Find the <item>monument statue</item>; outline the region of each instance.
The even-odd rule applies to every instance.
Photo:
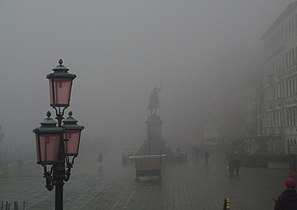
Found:
[[[152,115],[156,115],[157,113],[157,108],[161,107],[159,105],[158,91],[159,93],[161,89],[161,88],[154,87],[153,91],[150,94],[148,109],[150,110],[151,114]]]

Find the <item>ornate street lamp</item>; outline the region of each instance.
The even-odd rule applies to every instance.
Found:
[[[33,130],[36,139],[37,163],[43,166],[44,170],[44,176],[46,180],[46,188],[51,191],[55,186],[55,210],[63,210],[63,189],[64,181],[69,181],[71,168],[73,167],[74,161],[78,154],[81,132],[85,127],[77,125],[77,121],[72,116],[72,112],[69,113],[69,117],[63,121],[64,117],[63,117],[65,109],[69,106],[71,93],[72,83],[76,76],[76,75],[68,73],[68,69],[63,66],[63,62],[60,58],[58,67],[53,69],[53,73],[47,75],[50,86],[50,105],[55,109],[57,121],[51,118],[50,112],[47,113],[47,118],[41,122],[41,126]]]

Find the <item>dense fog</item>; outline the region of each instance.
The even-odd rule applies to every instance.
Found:
[[[248,74],[245,69],[229,68],[233,62],[244,63],[254,59],[259,59],[264,45],[260,39],[263,34],[288,4],[290,0],[177,0],[151,1],[137,0],[104,0],[100,1],[90,0],[82,1],[76,0],[52,1],[28,0],[0,0],[0,95],[1,99],[0,122],[5,136],[1,145],[19,154],[35,152],[34,136],[32,130],[38,126],[49,109],[54,115],[54,111],[49,105],[49,91],[46,77],[62,58],[66,67],[78,77],[74,81],[70,107],[66,111],[73,111],[73,115],[85,129],[83,133],[82,148],[91,145],[101,150],[100,146],[112,148],[137,147],[146,139],[146,128],[145,121],[150,113],[147,108],[150,93],[154,86],[163,88],[159,94],[160,106],[158,113],[164,122],[163,129],[163,138],[166,143],[174,145],[176,142],[200,138],[201,134],[202,114],[207,103],[209,94],[218,93],[217,98],[229,94],[217,91],[233,82],[235,78]],[[220,60],[230,60],[225,64]],[[261,69],[252,68],[255,72]]]

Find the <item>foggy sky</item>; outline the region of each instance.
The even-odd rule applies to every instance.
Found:
[[[85,138],[95,138],[99,136],[109,135],[116,142],[143,142],[146,136],[145,121],[149,113],[147,109],[149,95],[155,85],[164,87],[159,95],[161,108],[159,112],[164,122],[164,139],[168,141],[172,138],[182,138],[193,116],[199,118],[199,99],[207,96],[205,91],[218,75],[206,68],[205,64],[214,61],[218,55],[238,51],[261,51],[263,47],[259,38],[291,1],[283,0],[112,0],[66,0],[62,1],[18,0],[0,0],[0,94],[1,100],[0,119],[6,138],[30,142],[34,146],[33,130],[45,116],[48,110],[53,111],[49,105],[48,81],[45,76],[57,65],[60,58],[64,59],[64,64],[70,71],[78,76],[74,81],[71,104],[67,111],[72,110],[75,118],[86,127],[84,131]],[[181,131],[175,128],[178,123]]]

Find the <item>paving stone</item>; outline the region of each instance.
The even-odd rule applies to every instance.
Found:
[[[120,157],[112,163],[105,162],[109,159],[105,157],[105,161],[101,169],[97,167],[96,161],[86,157],[76,161],[70,180],[64,184],[64,210],[72,210],[76,209],[83,210],[153,210],[217,210],[222,209],[224,199],[229,198],[231,202],[231,209],[242,210],[248,210],[252,209],[263,210],[273,209],[273,200],[283,189],[283,180],[285,180],[288,174],[288,169],[254,168],[241,168],[239,178],[229,178],[223,154],[219,153],[211,152],[208,166],[207,167],[202,157],[198,161],[190,158],[184,164],[162,163],[162,180],[154,179],[150,179],[135,181],[135,169],[133,165],[122,166]],[[50,192],[45,189],[45,181],[42,177],[42,168],[33,163],[26,163],[24,171],[20,174],[9,177],[0,177],[0,199],[6,201],[27,201],[26,210],[50,210],[54,209],[54,190]]]

